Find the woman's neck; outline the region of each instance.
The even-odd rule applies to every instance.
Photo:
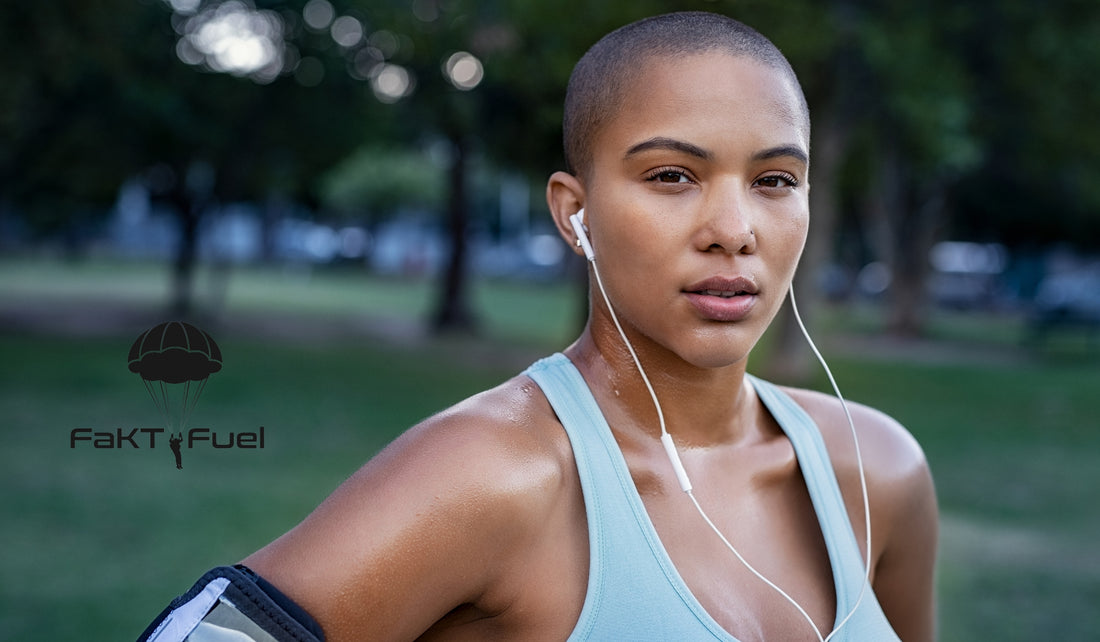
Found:
[[[661,407],[668,431],[680,447],[705,447],[736,443],[756,436],[759,426],[759,406],[751,386],[745,381],[745,360],[720,368],[703,368],[692,365],[671,352],[640,338],[632,342]],[[654,402],[627,348],[616,330],[605,332],[593,331],[590,323],[578,340],[565,351],[583,375],[612,427],[618,432],[630,430],[656,439],[660,438],[660,425]]]

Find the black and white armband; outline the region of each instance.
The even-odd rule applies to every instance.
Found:
[[[307,612],[261,577],[243,565],[217,567],[204,574],[190,590],[175,599],[149,626],[137,640],[140,642],[323,642],[324,636],[319,626]]]

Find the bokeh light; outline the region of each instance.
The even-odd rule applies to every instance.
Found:
[[[345,48],[351,48],[359,44],[362,39],[364,34],[363,27],[359,20],[351,16],[341,16],[333,21],[330,29],[330,33],[334,41],[339,45]]]
[[[201,3],[201,0],[166,0],[176,14],[191,15],[196,12]]]
[[[369,44],[380,52],[385,59],[390,59],[396,54],[400,46],[397,38],[392,32],[385,30],[380,30],[371,34],[369,40]]]
[[[335,16],[335,11],[332,5],[326,0],[311,0],[303,7],[303,19],[308,28],[318,32],[325,31],[333,21]]]
[[[386,63],[377,65],[372,72],[370,79],[371,88],[378,100],[385,103],[394,103],[413,92],[414,86],[414,78],[408,70],[399,65]]]
[[[375,48],[370,46],[359,48],[348,65],[348,72],[355,79],[364,81],[370,79],[372,72],[377,65],[384,62],[384,57],[380,51]]]
[[[231,0],[192,14],[182,25],[182,34],[176,48],[177,57],[186,64],[204,66],[214,71],[249,77],[258,82],[271,82],[284,70],[284,25],[281,17],[273,11],[259,10],[236,0]],[[197,8],[197,3],[180,0],[173,0],[173,9],[181,12],[192,11]]]
[[[464,91],[473,89],[480,83],[483,77],[483,68],[480,60],[468,52],[460,51],[450,56],[444,64],[444,72],[449,81],[457,88]]]

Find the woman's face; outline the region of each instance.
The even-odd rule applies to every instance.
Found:
[[[748,58],[721,53],[703,53],[662,60],[650,58],[615,118],[600,131],[592,145],[592,165],[583,182],[585,218],[607,294],[632,339],[669,352],[698,367],[717,367],[743,361],[778,311],[789,288],[806,237],[808,222],[808,138],[796,90],[783,73]],[[596,309],[603,307],[602,297],[594,294]]]

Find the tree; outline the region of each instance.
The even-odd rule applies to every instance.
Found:
[[[1071,238],[1084,247],[1100,247],[1100,188],[1092,179],[1100,162],[1100,130],[1091,117],[1098,103],[1097,9],[1089,2],[932,3],[791,0],[780,13],[759,0],[559,2],[431,0],[377,2],[300,0],[174,2],[175,12],[164,0],[61,0],[51,3],[9,3],[0,9],[0,34],[14,64],[0,70],[0,137],[0,209],[19,213],[46,235],[107,209],[123,179],[149,175],[179,215],[183,239],[193,238],[203,212],[218,202],[237,199],[318,201],[318,176],[365,143],[406,145],[445,141],[451,151],[446,204],[453,250],[434,316],[441,327],[471,327],[474,317],[466,300],[465,237],[470,215],[468,175],[471,154],[541,178],[561,165],[560,126],[565,84],[575,61],[602,34],[634,19],[667,10],[705,8],[745,20],[775,40],[798,71],[813,112],[811,239],[797,281],[806,314],[814,308],[814,276],[832,251],[841,208],[859,209],[876,254],[893,265],[893,328],[902,333],[921,331],[927,247],[943,232],[1025,245]],[[253,31],[234,32],[253,57],[221,59],[202,27],[230,15]],[[179,284],[188,283],[194,245],[183,242],[176,263]],[[460,81],[450,60],[468,74]]]
[[[0,69],[0,81],[13,90],[5,93],[0,133],[12,143],[0,151],[0,182],[5,200],[44,233],[66,228],[86,211],[105,214],[124,180],[145,175],[155,196],[167,205],[179,222],[180,240],[174,261],[172,311],[184,317],[189,311],[198,230],[203,216],[215,203],[238,199],[263,200],[275,191],[294,199],[308,199],[315,175],[343,156],[364,137],[365,127],[346,123],[370,123],[367,101],[350,99],[357,88],[342,74],[332,74],[323,90],[290,74],[249,75],[258,70],[240,67],[221,73],[184,45],[213,20],[249,17],[299,30],[294,12],[279,2],[283,11],[262,13],[241,2],[193,3],[177,13],[160,0],[101,0],[89,3],[64,0],[52,3],[9,3],[0,22],[6,46],[32,55],[8,56],[28,63]],[[327,40],[302,38],[296,55],[309,54],[312,46],[326,47]]]
[[[981,22],[965,42],[965,53],[974,68],[974,91],[982,118],[976,122],[980,136],[989,143],[982,164],[956,185],[949,197],[963,215],[952,222],[955,233],[981,240],[997,239],[1012,247],[1030,251],[1055,244],[1070,244],[1091,252],[1100,247],[1100,191],[1094,178],[1100,167],[1100,127],[1093,116],[1100,107],[1100,93],[1094,80],[1100,71],[1100,58],[1094,52],[1100,37],[1100,9],[1095,3],[1061,0],[1053,3],[1021,2],[1007,4]]]
[[[127,111],[118,109],[117,95],[126,89],[116,76],[126,65],[125,56],[111,46],[132,36],[125,23],[114,22],[119,13],[135,14],[136,22],[146,25],[147,7],[132,8],[120,0],[103,0],[99,2],[7,3],[0,19],[0,40],[7,60],[22,62],[0,67],[0,81],[6,89],[0,93],[0,153],[0,189],[7,206],[20,213],[38,235],[53,235],[72,227],[74,220],[93,218],[111,204],[120,181],[134,166],[134,156],[128,148],[117,148],[108,132],[116,133],[126,125]]]
[[[325,174],[320,188],[323,200],[329,207],[346,213],[367,211],[374,214],[387,213],[405,207],[438,209],[444,201],[445,184],[439,172],[427,155],[417,149],[375,144],[365,146],[355,151]]]

